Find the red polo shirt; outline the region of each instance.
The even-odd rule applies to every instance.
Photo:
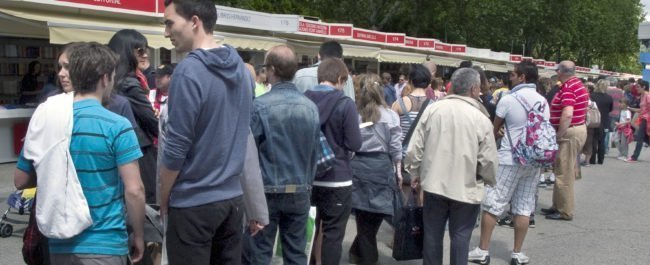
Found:
[[[573,77],[564,83],[563,83],[560,89],[551,102],[550,113],[551,115],[550,122],[558,129],[563,108],[568,107],[573,107],[574,109],[571,125],[573,126],[585,124],[587,109],[588,107],[589,95],[588,91],[577,77]]]

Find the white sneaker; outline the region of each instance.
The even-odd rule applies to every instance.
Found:
[[[525,264],[529,263],[529,257],[526,256],[523,252],[515,253],[513,252],[511,256],[511,265],[518,265]]]
[[[555,182],[556,180],[555,174],[554,173],[550,173],[550,175],[549,179],[551,182]]]
[[[479,264],[486,265],[490,264],[490,258],[489,251],[480,249],[478,246],[468,253],[468,261]]]
[[[624,156],[620,156],[618,157],[617,158],[617,159],[622,161],[626,161],[628,159]]]

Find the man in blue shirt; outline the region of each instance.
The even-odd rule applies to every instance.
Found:
[[[126,118],[113,113],[106,109],[101,104],[111,93],[117,57],[109,48],[97,43],[83,43],[69,53],[69,68],[71,83],[74,88],[73,119],[72,135],[70,142],[70,152],[75,169],[94,224],[70,239],[49,239],[50,260],[51,264],[113,264],[126,265],[129,248],[133,251],[130,256],[133,263],[142,259],[144,248],[143,234],[144,214],[144,188],[139,174],[138,159],[142,156],[136,136],[130,123]],[[16,187],[20,189],[36,186],[36,169],[34,163],[20,156],[14,176]],[[126,228],[126,215],[133,232],[131,242]],[[65,177],[55,173],[50,176],[39,176],[39,178],[61,178]],[[45,197],[38,200],[49,200]]]
[[[384,86],[383,90],[384,92],[384,98],[387,105],[388,106],[392,106],[392,105],[396,100],[396,93],[393,84],[391,83],[392,79],[391,75],[389,73],[385,72],[382,75],[382,82]]]
[[[188,52],[188,56],[177,65],[172,76],[169,90],[168,115],[165,149],[161,156],[160,180],[161,184],[161,215],[168,214],[167,247],[170,264],[239,264],[241,260],[243,206],[241,181],[250,130],[250,122],[254,80],[236,50],[232,46],[216,44],[213,33],[217,17],[217,11],[213,0],[165,0],[165,34],[179,52]]]

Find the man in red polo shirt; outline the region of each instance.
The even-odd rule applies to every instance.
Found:
[[[559,145],[559,154],[554,165],[554,172],[556,176],[556,182],[554,187],[552,208],[546,209],[542,209],[542,213],[545,214],[547,219],[558,220],[572,220],[574,208],[574,184],[576,176],[576,171],[577,157],[581,149],[586,142],[587,132],[585,123],[589,97],[588,91],[577,77],[575,77],[575,64],[570,61],[564,61],[559,64],[557,71],[559,79],[562,83],[560,90],[552,100],[550,109],[551,111],[551,122],[557,130],[557,141]]]

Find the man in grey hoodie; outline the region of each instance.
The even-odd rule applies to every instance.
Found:
[[[178,64],[171,78],[168,107],[167,142],[162,157],[161,176],[161,215],[168,214],[167,249],[170,264],[241,264],[242,219],[242,190],[240,182],[245,159],[251,112],[253,80],[235,49],[229,46],[217,45],[212,33],[218,17],[213,0],[165,0],[165,34],[179,52],[189,52],[188,56]]]

